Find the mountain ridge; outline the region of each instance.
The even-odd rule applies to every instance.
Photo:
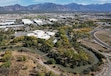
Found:
[[[47,12],[47,11],[51,12],[56,11],[56,12],[61,11],[84,11],[82,12],[87,11],[93,11],[98,12],[96,11],[101,12],[111,12],[111,8],[109,7],[111,7],[111,3],[99,4],[93,4],[85,5],[73,3],[67,4],[62,5],[62,4],[48,3],[45,3],[41,4],[36,4],[25,6],[23,6],[19,4],[12,5],[6,6],[0,6],[0,12],[3,11],[9,11],[13,12],[18,11],[42,11]]]

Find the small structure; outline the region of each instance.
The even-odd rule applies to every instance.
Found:
[[[56,39],[52,41],[54,42],[53,43],[55,44],[58,40]]]
[[[52,18],[48,20],[52,22],[57,22],[59,20]]]
[[[28,19],[22,19],[23,24],[26,24],[29,25],[34,23],[30,20]]]

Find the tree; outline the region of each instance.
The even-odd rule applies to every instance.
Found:
[[[86,53],[83,51],[81,51],[80,50],[79,55],[81,59],[82,61],[82,59],[88,61],[88,57]]]
[[[12,56],[12,52],[9,50],[7,51],[5,51],[5,53],[3,57],[2,56],[2,61],[6,62],[10,60]]]
[[[62,47],[62,45],[61,40],[59,40],[55,43],[55,47],[60,48],[58,47]]]

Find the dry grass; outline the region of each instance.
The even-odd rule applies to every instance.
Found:
[[[0,61],[2,58],[2,54],[3,56],[4,52],[0,52]],[[4,64],[2,63],[4,62],[0,62],[0,65]]]
[[[34,69],[32,68],[36,66],[37,65],[33,62],[34,61],[27,57],[28,56],[24,53],[20,53],[20,52],[13,51],[12,56],[13,54],[13,58],[11,62],[12,63],[11,66],[9,76],[29,76],[30,71]],[[18,56],[19,57],[23,57],[21,56],[26,56],[27,58],[27,60],[25,61],[17,61]]]
[[[30,74],[30,70],[31,72],[34,68],[35,67],[38,65],[41,65],[37,63],[33,63],[35,62],[30,58],[27,56],[32,54],[34,56],[35,55],[35,57],[38,57],[38,55],[30,53],[29,52],[25,53],[26,52],[21,52],[13,51],[12,54],[11,64],[10,69],[8,76],[29,76]],[[25,56],[26,57],[26,61],[18,61],[17,59],[18,57],[22,57]],[[2,58],[2,54],[4,54],[4,52],[0,52],[0,58]],[[0,62],[0,66],[1,65],[5,62]],[[28,53],[29,53],[30,54],[26,54]]]
[[[93,49],[93,48],[97,50],[107,51],[107,49],[103,48],[103,47],[96,43],[92,40],[93,41],[87,40],[81,40],[81,43]]]
[[[111,45],[111,35],[110,37],[111,34],[111,33],[110,33],[106,31],[98,31],[96,34],[97,37],[101,40],[110,45]]]
[[[36,75],[38,71],[43,71],[41,72],[48,73],[50,70],[51,72],[51,70],[45,67],[44,68],[45,64],[44,65],[40,64],[39,59],[41,60],[44,61],[42,60],[44,59],[40,58],[41,57],[36,54],[28,52],[23,52],[13,51],[12,53],[11,64],[8,76],[30,76],[30,74],[35,74]],[[26,59],[27,60],[23,61],[17,60],[21,57],[24,57],[25,55]],[[36,58],[38,59],[38,61],[34,59],[33,60],[33,57]],[[46,65],[50,67],[52,66]],[[0,62],[1,64],[3,63],[1,62]],[[1,52],[0,54],[2,54]],[[34,56],[32,57],[30,56]],[[36,68],[38,69],[35,69]]]

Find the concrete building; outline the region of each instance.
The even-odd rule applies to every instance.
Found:
[[[25,25],[3,25],[5,26],[0,26],[0,28],[10,28],[19,27],[23,27]]]
[[[57,22],[59,20],[52,18],[48,20],[52,22]]]
[[[55,32],[52,32],[40,30],[36,30],[31,33],[27,34],[27,36],[35,36],[35,37],[43,39],[48,40],[50,37],[55,35]]]
[[[39,19],[34,19],[34,22],[38,25],[43,25],[43,21]]]
[[[22,19],[23,24],[26,24],[29,25],[34,23],[30,20],[28,19]]]
[[[0,25],[4,26],[5,25],[11,25],[15,24],[15,21],[17,20],[5,20],[5,21],[0,23]]]

